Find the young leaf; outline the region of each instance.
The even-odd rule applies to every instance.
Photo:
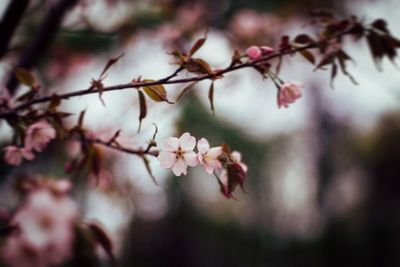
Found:
[[[83,122],[86,110],[83,110],[82,112],[81,110],[78,121],[78,125],[79,129],[81,129],[83,125]]]
[[[140,132],[142,121],[146,116],[147,114],[147,110],[146,101],[143,92],[140,90],[138,90],[139,98],[139,109],[140,107],[139,116],[139,121],[138,132]]]
[[[314,43],[314,41],[311,37],[306,34],[301,34],[297,36],[296,36],[294,40],[294,42],[301,44],[307,45],[305,44],[310,44]]]
[[[118,56],[119,57],[109,59],[109,60],[102,71],[99,77],[99,79],[101,79],[111,66],[118,62],[118,61],[124,54],[125,53],[120,53],[122,54]]]
[[[62,100],[57,94],[53,94],[53,95],[49,104],[48,109],[52,110],[53,109],[57,108],[61,103],[61,99]]]
[[[195,81],[191,83],[184,87],[181,92],[178,96],[175,102],[178,102],[182,97],[182,96],[192,89],[195,84],[199,82],[197,81]]]
[[[326,55],[325,55],[317,65],[314,70],[321,68],[325,66],[333,63],[336,55],[334,54],[328,54]]]
[[[198,74],[208,74],[212,73],[212,72],[211,68],[207,62],[202,59],[198,58],[193,59],[191,58],[182,66],[189,72],[190,72]]]
[[[119,136],[121,132],[121,130],[119,130],[116,132],[115,133],[111,139],[110,137],[110,140],[106,143],[109,145],[113,144],[114,143],[117,145],[119,145],[117,141],[116,141]]]
[[[99,94],[99,99],[104,107],[106,106],[104,101],[102,97],[104,86],[104,84],[103,84],[101,79],[98,80],[92,79],[91,84],[91,88],[94,89],[98,90]]]
[[[342,50],[340,50],[337,55],[337,58],[339,62],[339,66],[343,74],[347,76],[355,85],[358,85],[357,81],[354,78],[347,70],[346,61],[351,61],[352,59],[349,55]]]
[[[213,116],[215,111],[214,108],[214,82],[212,82],[209,89],[208,97],[210,104],[211,109],[212,111]]]
[[[97,178],[103,166],[103,160],[104,156],[101,150],[95,147],[96,146],[91,146],[90,152],[91,158],[91,163],[90,168],[91,170],[95,175]]]
[[[385,33],[388,33],[389,35],[389,30],[387,28],[387,24],[385,20],[381,19],[377,19],[372,23],[372,27],[374,27],[374,28],[379,30]]]
[[[381,39],[378,34],[370,30],[366,37],[367,42],[371,52],[371,54],[376,65],[379,69],[380,63],[384,55],[384,50],[382,46]]]
[[[155,184],[155,185],[159,186],[159,184],[156,179],[152,172],[148,159],[144,156],[142,157],[143,159],[143,161],[145,165],[145,167],[148,173]]]
[[[330,85],[333,90],[333,82],[335,78],[337,75],[337,65],[334,61],[332,64],[331,72],[331,76]]]
[[[107,254],[111,261],[112,261],[113,265],[115,264],[115,257],[113,253],[113,245],[111,240],[104,230],[97,224],[93,223],[89,223],[88,225],[89,229],[97,243],[101,245],[101,246]]]
[[[32,87],[36,85],[36,80],[32,73],[28,70],[24,68],[18,68],[15,70],[15,74],[18,80],[23,84],[27,86]]]
[[[189,54],[189,58],[190,57],[200,49],[204,44],[206,40],[206,38],[201,38],[197,40],[190,50]]]
[[[164,102],[170,103],[167,98],[167,94],[165,89],[163,85],[152,85],[148,86],[143,86],[143,89],[146,94],[153,100],[157,102],[161,102],[166,101]],[[142,81],[146,82],[154,82],[154,80],[150,80],[149,79],[145,80]]]
[[[299,53],[307,60],[312,64],[315,65],[315,58],[314,56],[310,51],[306,50],[300,50]]]

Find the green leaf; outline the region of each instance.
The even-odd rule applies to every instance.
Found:
[[[143,86],[143,89],[146,94],[153,100],[157,102],[162,102],[164,101],[170,103],[167,98],[167,94],[165,89],[163,85],[151,85],[149,86]],[[149,79],[145,80],[142,81],[146,82],[154,82],[154,80],[150,80]]]
[[[138,132],[140,132],[142,121],[145,118],[147,114],[147,110],[146,101],[144,95],[142,91],[138,90],[139,98],[139,121]]]
[[[32,73],[28,70],[24,68],[18,68],[15,70],[15,74],[18,80],[23,84],[27,86],[32,87],[36,85],[36,80]]]

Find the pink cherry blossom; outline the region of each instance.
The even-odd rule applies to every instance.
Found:
[[[56,137],[56,131],[47,121],[43,120],[37,122],[33,124],[28,127],[27,134],[25,140],[25,146],[30,149],[33,149],[39,152],[43,150],[47,145],[50,141]]]
[[[4,148],[5,152],[4,156],[5,160],[8,164],[17,166],[21,164],[23,159],[31,160],[35,158],[31,151],[25,148],[23,148],[15,146],[8,146]]]
[[[158,157],[161,166],[165,168],[172,168],[173,173],[177,176],[179,176],[182,174],[187,175],[187,166],[195,167],[199,164],[196,153],[193,150],[196,144],[196,139],[188,133],[186,131],[179,139],[175,137],[171,137],[165,140],[163,145],[163,149],[160,153]]]
[[[257,46],[252,46],[248,48],[247,47],[246,53],[250,60],[255,60],[259,59],[262,55],[262,50]]]
[[[210,148],[209,142],[204,138],[202,138],[198,141],[197,146],[197,148],[199,152],[198,154],[198,158],[200,163],[208,174],[212,174],[215,170],[223,168],[222,167],[222,165],[218,158],[222,153],[222,149],[220,146],[216,147]]]
[[[271,47],[267,46],[261,46],[260,48],[263,55],[269,55],[275,52],[275,49]]]
[[[287,108],[289,105],[293,103],[302,96],[301,90],[304,86],[300,84],[295,82],[286,82],[288,83],[283,84],[280,89],[278,93],[278,100],[277,98],[278,106],[279,108],[283,107]]]
[[[18,210],[13,219],[13,224],[17,225],[18,231],[14,234],[8,237],[1,250],[0,255],[7,264],[7,266],[14,267],[19,267],[30,266],[35,267],[58,266],[66,260],[71,255],[74,241],[74,230],[75,224],[78,218],[78,210],[76,204],[66,194],[59,192],[55,194],[51,187],[56,186],[64,187],[67,184],[63,180],[59,185],[57,181],[51,185],[44,185],[29,193],[24,203]]]

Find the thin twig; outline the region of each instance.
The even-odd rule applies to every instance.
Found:
[[[137,89],[144,86],[148,86],[172,84],[179,84],[192,82],[196,82],[208,79],[212,80],[219,76],[241,69],[251,67],[255,67],[260,64],[264,63],[276,58],[306,50],[316,48],[320,45],[330,40],[351,33],[347,30],[315,43],[275,53],[261,58],[257,60],[246,62],[225,68],[212,73],[195,76],[193,77],[177,79],[170,79],[175,76],[184,69],[181,67],[176,70],[173,74],[161,79],[153,81],[139,81],[104,87],[101,92],[121,90],[132,88]],[[51,101],[54,96],[43,96],[21,104],[12,109],[9,113],[13,113],[30,107],[33,105]],[[78,90],[63,94],[56,95],[58,99],[68,99],[74,97],[98,93],[98,90],[86,89]]]

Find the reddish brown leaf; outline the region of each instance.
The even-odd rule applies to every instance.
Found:
[[[210,104],[211,109],[212,111],[213,116],[215,111],[214,108],[214,82],[212,82],[210,86],[208,94],[208,97]]]
[[[146,116],[147,114],[147,110],[146,101],[143,92],[140,90],[138,90],[139,98],[139,121],[138,132],[140,132],[142,121]]]
[[[36,84],[36,80],[32,73],[28,70],[24,68],[18,68],[15,70],[15,74],[18,80],[23,84],[30,87],[34,87]]]
[[[204,44],[206,40],[206,38],[201,38],[197,40],[190,50],[189,55],[189,57],[193,56],[193,54],[195,54]]]

